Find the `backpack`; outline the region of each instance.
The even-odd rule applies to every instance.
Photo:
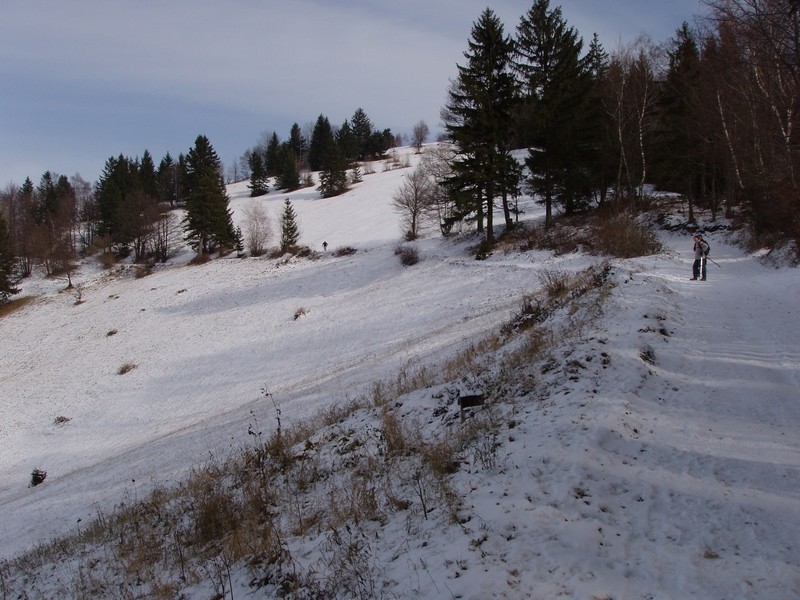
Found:
[[[703,253],[705,257],[709,257],[708,256],[710,253],[710,244],[705,240],[703,239],[701,240],[704,244],[705,242],[706,247]]]

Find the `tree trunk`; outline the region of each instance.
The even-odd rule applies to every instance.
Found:
[[[506,231],[511,231],[514,227],[514,223],[512,218],[509,204],[508,199],[508,193],[506,189],[503,189],[502,196],[502,204],[504,216]]]
[[[492,182],[490,183],[487,189],[486,200],[486,220],[487,224],[486,233],[486,240],[490,243],[494,243],[493,222],[493,195],[494,195]]]

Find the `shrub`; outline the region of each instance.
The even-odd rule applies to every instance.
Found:
[[[358,251],[354,248],[349,246],[338,247],[334,252],[334,256],[339,257],[353,255]]]
[[[419,263],[419,255],[416,247],[408,244],[400,244],[395,249],[395,255],[399,256],[401,263],[405,266],[410,266]]]
[[[117,261],[117,257],[113,253],[109,252],[103,252],[99,255],[98,259],[103,269],[111,269],[115,265]]]
[[[401,456],[406,455],[414,444],[410,439],[410,432],[405,429],[402,422],[393,411],[392,411],[385,405],[381,407],[381,433],[386,453],[390,456]]]
[[[46,471],[41,470],[37,468],[34,468],[31,474],[31,479],[29,487],[34,487],[44,482],[47,475]]]
[[[201,265],[211,261],[211,257],[208,253],[204,252],[201,254],[197,254],[190,260],[189,264],[194,265]]]
[[[539,282],[546,293],[551,297],[556,298],[564,295],[569,289],[569,274],[560,271],[548,270],[543,270],[538,275]]]
[[[32,296],[24,296],[0,304],[0,317],[6,316],[14,311],[23,307],[35,298]]]
[[[119,367],[119,368],[117,372],[119,375],[123,375],[131,371],[137,367],[137,365],[132,363],[126,363]]]
[[[476,260],[486,260],[493,252],[494,247],[493,243],[485,239],[476,247],[475,256]]]
[[[596,220],[592,227],[592,239],[596,253],[622,258],[630,258],[654,254],[663,250],[662,245],[657,238],[654,233],[635,222],[632,218],[626,215],[620,215],[608,218],[603,218]]]
[[[137,265],[134,272],[135,279],[139,279],[143,278],[152,274],[154,265],[149,263],[147,264]]]

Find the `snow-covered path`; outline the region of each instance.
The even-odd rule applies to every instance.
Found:
[[[800,271],[774,271],[737,248],[713,239],[715,266],[706,283],[689,281],[692,258],[684,237],[664,235],[669,254],[614,263],[612,277],[616,285],[598,317],[553,353],[560,365],[536,375],[544,392],[514,406],[515,427],[503,435],[495,472],[480,469],[456,475],[472,517],[466,525],[451,528],[447,535],[409,551],[404,563],[389,573],[400,581],[409,576],[402,565],[426,565],[416,597],[475,600],[489,597],[664,600],[790,599],[800,597],[800,421],[797,385],[800,366],[798,306]]]
[[[614,557],[602,568],[596,564],[592,585],[576,584],[574,591],[604,590],[612,597],[637,598],[649,588],[656,598],[800,598],[800,345],[800,274],[791,270],[778,273],[716,239],[712,245],[719,267],[709,264],[709,282],[690,282],[691,258],[688,241],[670,235],[664,240],[678,252],[671,258],[639,259],[614,296],[620,310],[611,311],[607,332],[615,382],[604,377],[596,391],[598,401],[586,417],[597,444],[589,458],[571,455],[580,467],[582,489],[593,498],[592,509],[582,506],[580,520],[596,521],[601,541],[595,558]],[[574,569],[584,577],[591,563],[583,556]]]
[[[675,490],[692,491],[683,498],[675,494],[662,498],[678,516],[684,508],[680,503],[693,496],[700,504],[693,516],[676,525],[679,532],[690,538],[694,552],[687,552],[684,559],[695,564],[697,583],[718,580],[720,568],[732,568],[741,575],[737,593],[750,598],[757,589],[759,597],[792,597],[800,593],[800,380],[800,282],[795,272],[777,273],[717,242],[719,267],[709,264],[709,282],[678,281],[674,288],[683,296],[674,333],[683,343],[659,348],[654,391],[644,388],[644,395],[661,403],[660,420],[654,424],[653,440],[663,457],[653,474],[656,481],[677,477],[681,479]],[[792,581],[794,590],[781,588]],[[671,279],[671,272],[658,275]],[[697,564],[697,556],[708,557]]]

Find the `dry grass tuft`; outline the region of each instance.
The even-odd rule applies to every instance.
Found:
[[[126,374],[139,366],[133,363],[126,363],[122,365],[121,365],[117,371],[118,375],[122,375]]]
[[[628,213],[608,215],[598,215],[591,219],[584,216],[558,219],[552,226],[536,225],[519,228],[502,236],[501,248],[506,252],[517,251],[549,250],[558,255],[566,254],[582,250],[592,254],[624,258],[630,258],[654,254],[663,249],[655,234]]]
[[[400,257],[401,264],[404,266],[411,266],[417,264],[419,261],[419,253],[416,246],[408,244],[400,244],[395,249],[394,254]]]
[[[35,298],[32,296],[24,296],[22,297],[16,298],[7,302],[0,304],[0,318],[12,313],[17,310],[22,308],[31,302]]]

